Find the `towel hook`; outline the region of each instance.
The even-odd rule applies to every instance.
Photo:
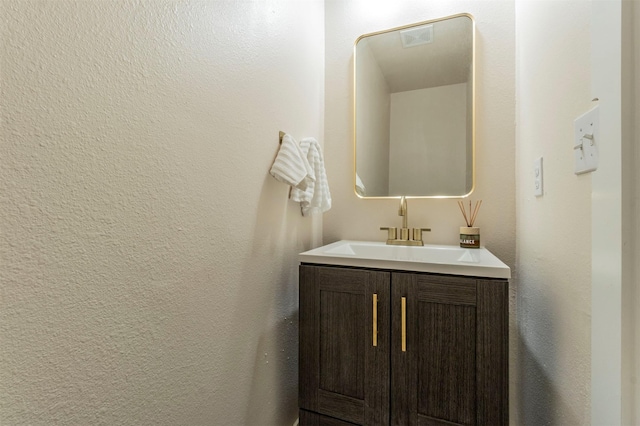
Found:
[[[283,138],[285,134],[285,132],[281,131],[279,131],[279,144],[282,144]]]

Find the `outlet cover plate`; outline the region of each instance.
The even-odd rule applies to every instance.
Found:
[[[543,195],[543,159],[544,158],[540,157],[535,160],[534,167],[534,196],[538,197]]]

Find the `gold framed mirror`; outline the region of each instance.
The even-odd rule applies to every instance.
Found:
[[[470,14],[460,14],[363,35],[355,41],[354,52],[354,188],[358,196],[364,198],[394,198],[401,197],[450,198],[465,197],[473,191],[475,182],[475,22]]]

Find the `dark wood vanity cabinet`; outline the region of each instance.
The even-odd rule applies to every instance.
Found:
[[[493,425],[508,425],[508,282],[504,279],[490,279],[306,264],[300,265],[300,306],[299,391],[300,425]]]

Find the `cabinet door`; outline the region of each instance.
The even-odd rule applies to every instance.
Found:
[[[301,408],[357,424],[376,425],[389,425],[389,273],[354,269],[300,265],[300,319],[299,404]],[[374,328],[379,331],[374,339]]]
[[[473,425],[477,424],[496,425],[507,423],[506,390],[507,386],[506,357],[506,283],[422,274],[397,273],[392,275],[392,342],[391,346],[392,378],[391,425]]]

